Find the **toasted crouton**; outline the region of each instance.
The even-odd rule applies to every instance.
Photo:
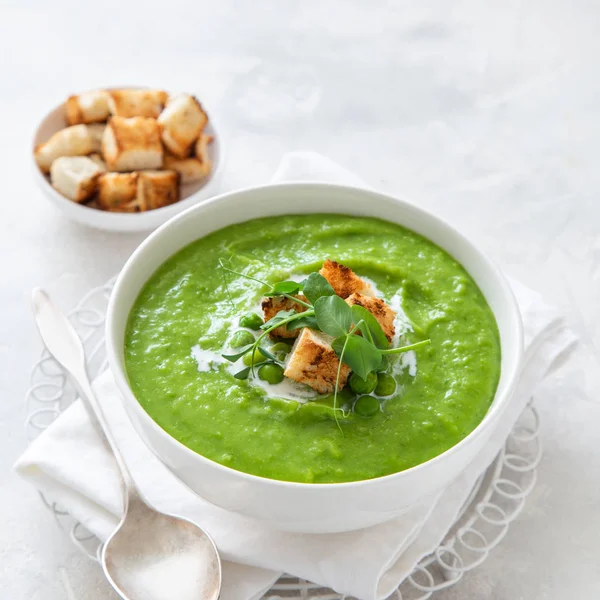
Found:
[[[183,184],[194,182],[204,179],[210,172],[210,163],[206,164],[193,157],[181,159],[172,155],[165,154],[164,161],[164,167],[167,169],[171,169],[179,173]]]
[[[52,164],[50,172],[52,186],[63,195],[76,202],[81,202],[87,199],[94,194],[101,171],[99,167],[88,157],[76,156],[78,157],[61,157],[55,160]]]
[[[169,170],[163,171],[144,171],[139,174],[137,193],[137,201],[138,205],[142,211],[154,209],[173,204],[179,200],[179,175],[175,171]]]
[[[389,342],[391,342],[395,333],[394,320],[396,315],[395,311],[388,306],[382,299],[357,293],[353,293],[346,299],[346,303],[351,306],[354,305],[362,306],[372,314],[378,321]]]
[[[208,120],[207,116],[197,99],[190,95],[182,94],[170,100],[158,119],[162,129],[162,141],[171,153],[180,158],[184,158],[189,155],[193,144],[199,137]]]
[[[114,171],[129,171],[160,168],[163,163],[163,150],[160,138],[160,129],[156,120],[151,118],[141,117],[126,118],[118,117],[111,117],[105,130],[102,140],[102,154],[109,170]]]
[[[44,173],[48,173],[54,160],[63,156],[84,156],[93,152],[97,145],[96,140],[96,130],[87,125],[79,124],[61,130],[52,135],[47,142],[36,147],[34,153],[37,164]]]
[[[101,155],[97,153],[94,153],[89,155],[89,159],[90,159],[99,167],[102,172],[106,172],[107,170],[106,165]]]
[[[298,382],[306,384],[322,394],[330,393],[334,391],[339,365],[339,360],[331,346],[334,338],[325,334],[308,328],[304,328],[295,343],[289,356],[284,375]],[[338,391],[344,388],[351,370],[346,364],[341,365]]]
[[[104,210],[116,212],[139,212],[140,209],[136,200],[137,196],[139,173],[105,173],[100,175],[98,181],[98,191],[97,202],[99,207]]]
[[[129,89],[121,90],[108,90],[108,105],[110,112],[113,116],[119,116],[124,118],[137,117],[146,117],[157,118],[165,106],[168,96],[166,92],[161,90]]]
[[[84,124],[107,121],[109,115],[108,94],[102,90],[95,90],[76,95],[71,96],[67,99],[65,107],[66,113],[66,120],[69,125]]]
[[[195,157],[183,158],[183,159],[169,154],[165,154],[164,164],[165,168],[172,169],[176,171],[180,174],[182,183],[189,183],[201,180],[205,178],[210,174],[212,167],[212,162],[208,155],[208,144],[213,141],[213,136],[205,134],[201,134],[195,144]]]
[[[298,313],[308,310],[304,306],[286,297],[279,296],[267,297],[263,298],[261,305],[263,312],[265,323],[273,317],[280,311],[293,309]],[[270,333],[270,337],[295,338],[300,334],[300,329],[288,331],[285,325],[276,329]],[[301,294],[293,296],[305,302],[308,302],[305,296]]]
[[[373,291],[370,285],[361,279],[349,268],[335,261],[329,259],[324,262],[323,266],[319,272],[329,283],[337,294],[345,299],[354,293],[359,293],[366,296],[373,296]]]

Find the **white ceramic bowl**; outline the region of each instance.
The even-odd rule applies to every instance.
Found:
[[[49,178],[38,167],[33,155],[33,149],[40,144],[45,142],[56,132],[66,127],[64,103],[50,111],[41,122],[34,135],[31,158],[33,163],[34,179],[46,197],[58,207],[70,219],[88,226],[104,230],[125,232],[144,231],[154,229],[185,209],[214,196],[219,192],[220,178],[224,161],[224,153],[221,135],[216,129],[213,113],[207,108],[209,122],[205,129],[206,133],[214,136],[214,140],[208,147],[208,152],[213,164],[212,173],[206,180],[187,184],[181,186],[181,200],[174,204],[161,208],[138,213],[121,213],[104,211],[69,200],[52,187]],[[122,86],[131,89],[135,86]]]
[[[188,210],[160,228],[146,239],[128,260],[116,282],[108,309],[106,337],[109,362],[126,409],[136,429],[151,449],[188,487],[211,503],[241,514],[268,522],[279,529],[302,532],[337,532],[358,529],[388,520],[403,513],[414,503],[446,486],[478,454],[489,439],[515,385],[522,357],[522,328],[519,311],[511,289],[498,269],[460,234],[438,218],[407,202],[370,191],[334,185],[306,183],[292,183],[252,188],[223,195]],[[232,224],[259,217],[300,213],[338,213],[376,217],[403,225],[432,240],[451,254],[465,267],[480,287],[496,317],[501,337],[501,376],[494,401],[480,425],[462,441],[444,453],[427,462],[399,473],[365,481],[331,484],[308,484],[285,482],[249,475],[218,464],[183,446],[157,425],[140,406],[129,387],[124,367],[124,331],[129,312],[141,288],[154,271],[170,256],[189,243],[209,233]]]

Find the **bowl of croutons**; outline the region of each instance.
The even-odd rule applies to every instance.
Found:
[[[162,90],[139,88],[96,89],[73,95],[46,116],[35,133],[33,152],[36,180],[45,194],[70,218],[85,225],[112,231],[141,231],[155,228],[186,208],[214,196],[218,190],[218,177],[223,156],[222,143],[212,120],[196,97],[187,93],[170,94]]]

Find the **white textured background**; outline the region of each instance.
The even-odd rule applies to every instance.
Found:
[[[115,274],[143,236],[100,233],[68,222],[37,191],[30,176],[30,137],[39,118],[71,92],[104,85],[143,84],[195,92],[219,114],[227,129],[228,160],[224,179],[227,189],[268,180],[284,151],[314,149],[351,168],[372,186],[408,197],[443,216],[480,245],[508,271],[562,306],[583,341],[577,356],[540,394],[545,448],[538,485],[518,521],[487,562],[450,591],[438,595],[439,600],[598,599],[600,595],[600,403],[598,397],[600,326],[600,5],[593,0],[411,1],[332,0],[315,2],[215,0],[90,3],[4,0],[0,5],[0,269],[1,318],[0,481],[0,599],[5,600],[56,600],[68,598],[60,578],[66,573],[78,600],[113,598],[95,565],[77,555],[32,491],[8,470],[25,445],[23,396],[28,383],[29,369],[41,349],[29,313],[29,289],[43,284],[69,309],[84,292]]]

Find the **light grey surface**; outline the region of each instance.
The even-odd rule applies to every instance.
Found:
[[[19,481],[8,470],[25,445],[23,396],[31,367],[40,349],[28,306],[30,288],[44,285],[68,309],[84,292],[112,276],[144,236],[99,233],[68,222],[43,197],[30,179],[30,136],[43,113],[71,92],[101,85],[136,83],[193,91],[217,111],[227,129],[228,160],[224,180],[229,188],[266,181],[288,149],[316,150],[351,168],[374,187],[406,196],[444,216],[497,260],[503,268],[563,307],[583,341],[576,358],[539,395],[546,454],[540,466],[539,483],[519,520],[488,561],[452,590],[438,595],[441,600],[590,599],[600,597],[598,558],[600,547],[600,404],[598,400],[600,275],[600,87],[598,75],[600,5],[582,0],[434,2],[298,1],[246,2],[106,2],[83,10],[81,3],[13,1],[0,6],[0,107],[2,116],[0,234],[2,308],[0,442],[0,598],[55,600],[69,598],[97,600],[111,597],[97,567],[76,553],[29,487]]]

